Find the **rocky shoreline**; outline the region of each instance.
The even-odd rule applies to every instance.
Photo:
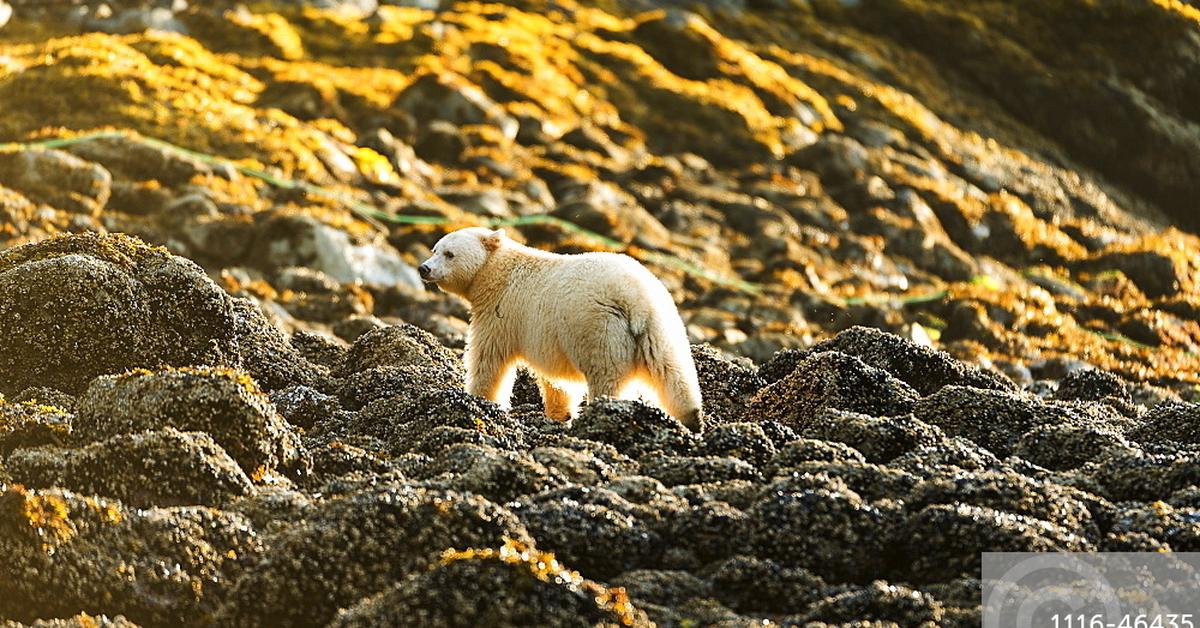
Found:
[[[1071,42],[1128,21],[1174,33],[1200,24],[1190,4],[1119,2],[1104,11],[1061,0],[995,13],[983,1],[717,2],[689,7],[563,2],[401,4],[368,2],[162,3],[9,2],[14,16],[0,27],[0,549],[0,625],[9,626],[341,625],[979,625],[980,551],[1200,551],[1200,243],[1186,217],[1197,113],[1170,73],[1200,65],[1197,38],[1127,42],[1139,60],[1112,43],[1052,57],[1039,31],[1069,22]],[[566,425],[545,419],[535,382],[521,375],[510,411],[462,392],[465,304],[421,286],[412,269],[442,233],[460,226],[501,223],[525,243],[566,253],[617,247],[643,259],[674,293],[692,338],[708,419],[698,435],[642,401],[598,401]],[[939,49],[921,39],[955,27],[976,32]],[[1103,74],[1089,105],[1062,94]],[[1100,136],[1119,119],[1134,138],[1112,144]]]

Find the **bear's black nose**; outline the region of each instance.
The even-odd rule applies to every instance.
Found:
[[[418,268],[419,275],[424,279],[428,279],[431,271],[429,267],[425,264],[421,264]]]

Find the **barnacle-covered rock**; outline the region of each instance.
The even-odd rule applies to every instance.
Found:
[[[758,480],[762,478],[754,466],[738,458],[712,456],[698,457],[651,454],[638,459],[644,474],[656,478],[668,486],[692,483],[716,482],[732,480]]]
[[[911,411],[918,396],[913,388],[882,370],[872,367],[855,357],[837,352],[814,353],[799,363],[790,375],[759,391],[751,401],[743,418],[756,421],[774,420],[794,429],[805,429],[823,409],[833,408],[882,416],[898,415]]]
[[[384,589],[409,574],[420,572],[437,563],[444,550],[463,547],[494,547],[512,539],[531,546],[532,541],[524,527],[510,512],[480,497],[440,491],[429,491],[385,484],[329,501],[302,521],[281,532],[261,561],[235,583],[217,620],[226,625],[255,625],[324,626],[340,609]]]
[[[73,415],[58,407],[29,402],[7,402],[0,398],[0,459],[17,449],[47,445],[62,445],[68,442],[72,433]]]
[[[828,409],[818,414],[813,421],[801,430],[801,435],[809,438],[843,443],[856,449],[872,462],[885,463],[917,448],[937,443],[946,438],[942,430],[915,418],[911,414],[894,417],[876,417],[842,410]]]
[[[46,450],[22,450],[8,457],[7,465],[15,480],[28,486],[40,488],[61,487],[81,494],[96,495],[119,500],[132,507],[145,508],[157,506],[196,505],[219,506],[254,489],[243,469],[205,432],[182,432],[169,426],[159,430],[118,435],[74,451],[53,448]]]
[[[748,537],[756,556],[806,568],[830,580],[841,582],[868,579],[879,570],[883,556],[884,543],[879,531],[887,525],[885,514],[848,489],[838,490],[830,484],[769,492],[745,512],[749,516]]]
[[[884,370],[913,387],[922,395],[930,395],[946,385],[956,385],[987,389],[1010,390],[1015,388],[1012,382],[997,374],[955,359],[948,354],[916,343],[911,340],[873,328],[855,326],[813,346],[809,352],[835,351],[857,357],[870,366]]]
[[[598,578],[608,578],[628,569],[651,565],[662,549],[662,538],[636,516],[633,505],[608,491],[586,489],[582,491],[556,491],[540,495],[528,505],[522,504],[515,511],[541,547],[554,553],[583,572]]]
[[[588,627],[605,625],[638,626],[654,625],[632,604],[624,588],[607,588],[587,579],[563,565],[552,553],[542,552],[521,541],[508,539],[496,548],[446,550],[428,571],[414,575],[381,594],[364,600],[339,614],[330,625],[340,628],[350,628],[386,625],[445,627],[485,624],[503,626],[543,625]]]
[[[123,616],[143,626],[165,626],[213,619],[213,612],[246,567],[262,550],[262,546],[246,518],[202,507],[127,510],[118,502],[83,496],[57,489],[31,490],[12,485],[0,494],[0,548],[7,560],[0,562],[0,616],[28,622],[44,616],[70,616],[81,612]]]
[[[823,579],[807,569],[796,567],[789,567],[775,561],[740,555],[720,563],[709,578],[715,596],[723,603],[736,611],[748,614],[791,614],[803,612],[813,603],[822,598],[827,585]]]
[[[1084,539],[1053,523],[991,508],[960,504],[940,504],[926,507],[908,518],[895,532],[896,555],[903,564],[903,572],[915,582],[938,582],[961,576],[978,575],[981,565],[981,551],[1029,552],[1062,551],[1090,551],[1095,547]]]
[[[578,438],[593,440],[611,445],[624,454],[634,457],[657,451],[685,454],[695,446],[696,438],[681,424],[660,409],[638,401],[632,401],[602,399],[588,405],[572,422],[568,433]]]
[[[80,396],[76,429],[80,439],[94,441],[121,434],[134,433],[166,425],[185,431],[207,432],[252,478],[259,479],[276,471],[300,478],[308,472],[309,460],[294,429],[282,418],[250,377],[239,371],[221,368],[183,368],[156,372],[142,371],[99,378]]]
[[[80,392],[95,376],[158,365],[238,364],[236,320],[231,299],[193,263],[127,236],[84,234],[56,238],[0,252],[0,393],[12,394],[32,385],[49,386],[71,393]]]
[[[942,625],[944,620],[943,605],[930,595],[901,585],[890,584],[885,581],[875,581],[866,586],[837,593],[815,603],[803,616],[806,622],[825,622],[829,624],[840,624],[848,622],[881,621],[907,626]]]
[[[703,405],[707,419],[717,423],[733,421],[738,421],[749,400],[764,384],[753,367],[726,359],[718,351],[707,345],[692,345],[692,355],[700,381]]]

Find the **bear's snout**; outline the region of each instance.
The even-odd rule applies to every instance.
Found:
[[[432,271],[427,263],[422,263],[417,269],[420,276],[423,280],[427,281],[431,281],[431,275]]]

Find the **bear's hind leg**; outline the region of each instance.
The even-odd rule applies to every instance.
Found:
[[[543,401],[544,412],[547,417],[557,421],[565,421],[570,418],[571,406],[571,396],[567,391],[557,386],[547,378],[539,376],[538,382]]]

